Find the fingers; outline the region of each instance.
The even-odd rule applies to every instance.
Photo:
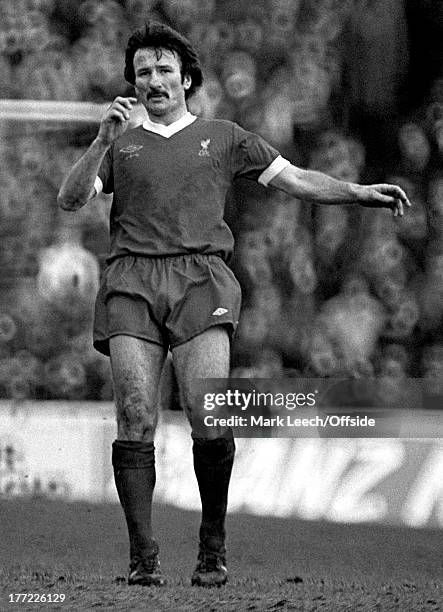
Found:
[[[405,207],[410,207],[412,206],[405,192],[397,185],[385,184],[380,185],[374,185],[373,188],[378,192],[380,201],[382,201],[392,210],[395,217],[399,216],[404,217]]]
[[[405,206],[409,207],[413,206],[412,205],[403,189],[396,185],[386,184],[380,186],[385,189],[385,192],[400,200]]]
[[[133,109],[133,105],[137,102],[137,99],[133,97],[121,97],[119,96],[112,102],[109,108],[106,116],[123,122],[129,120],[130,116],[130,111]]]
[[[394,217],[397,216],[403,217],[404,215],[404,211],[403,202],[400,200],[396,200],[393,209],[394,213]]]
[[[133,105],[137,103],[137,98],[135,97],[127,97],[117,96],[111,104],[110,107],[112,107],[116,104],[119,104],[125,107],[129,110],[131,110],[133,106]]]
[[[395,217],[399,216],[402,217],[404,216],[404,210],[405,206],[407,207],[411,207],[411,204],[404,191],[399,187],[395,185],[389,185],[390,190],[393,198],[394,198],[394,203],[392,207],[393,212]]]

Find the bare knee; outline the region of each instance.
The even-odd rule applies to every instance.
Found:
[[[147,399],[142,391],[138,390],[133,390],[120,393],[116,392],[118,435],[119,439],[142,441],[152,441],[155,431],[157,423],[157,406]]]
[[[130,336],[118,335],[110,339],[110,346],[111,362],[117,411],[118,437],[123,440],[143,441],[150,442],[153,438],[157,422],[157,399],[159,380],[165,354],[165,348]]]
[[[207,412],[204,408],[204,396],[208,389],[205,384],[205,379],[225,379],[229,376],[230,346],[229,336],[226,329],[220,325],[207,330],[185,343],[173,349],[174,364],[180,389],[181,403],[186,413],[194,434],[198,437],[218,438],[225,433],[227,427],[206,427],[203,422]]]

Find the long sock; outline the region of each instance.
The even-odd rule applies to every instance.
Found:
[[[225,524],[228,496],[228,491],[235,451],[235,445],[231,430],[223,437],[212,440],[200,438],[194,438],[193,448],[194,468],[199,487],[202,506],[202,519],[200,529],[200,542],[207,549],[225,553]]]
[[[130,545],[130,557],[132,561],[151,555],[158,551],[158,546],[152,536],[152,524],[151,520],[152,498],[156,479],[155,466],[154,446],[153,442],[125,441],[116,440],[113,444],[112,460],[114,471],[115,482],[121,504],[124,511],[128,529]]]

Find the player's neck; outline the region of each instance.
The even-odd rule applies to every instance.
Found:
[[[161,124],[167,126],[179,120],[185,116],[189,112],[186,106],[174,110],[173,112],[162,115],[153,114],[148,111],[148,116],[151,122]]]

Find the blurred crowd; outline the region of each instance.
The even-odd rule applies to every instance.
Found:
[[[409,378],[424,378],[430,396],[443,396],[443,59],[436,63],[443,35],[443,10],[425,0],[235,0],[4,0],[0,5],[0,94],[1,98],[105,102],[133,92],[123,78],[124,51],[129,33],[148,19],[163,21],[185,33],[198,49],[205,72],[204,86],[189,102],[190,111],[208,118],[227,118],[262,135],[292,162],[350,182],[395,182],[404,188],[414,206],[403,219],[394,219],[388,211],[311,205],[240,180],[228,197],[226,214],[237,241],[232,265],[243,287],[243,308],[233,351],[233,375],[239,377],[275,377],[288,376],[365,378],[379,377],[393,393]],[[63,175],[93,138],[97,127],[0,121],[1,145],[0,200],[0,396],[11,398],[112,399],[108,360],[90,347],[93,303],[108,244],[107,223],[110,199],[104,195],[74,215],[57,209],[56,196]],[[419,17],[428,31],[429,58],[417,48],[414,37]]]

